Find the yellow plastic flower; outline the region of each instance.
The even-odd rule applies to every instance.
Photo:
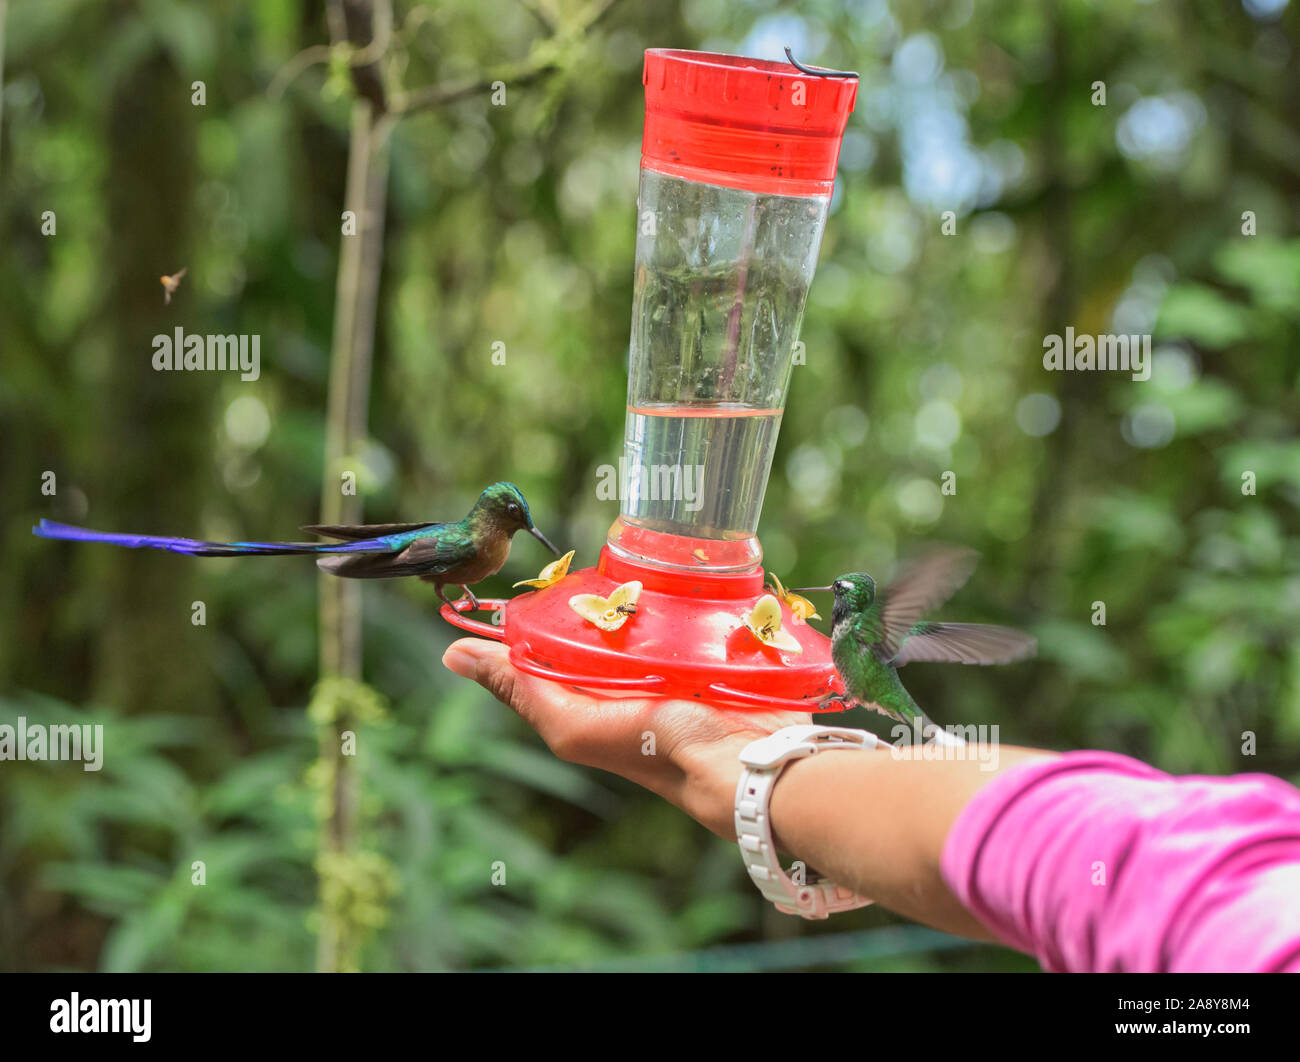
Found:
[[[632,581],[614,588],[607,599],[594,594],[580,594],[570,598],[569,605],[579,616],[603,630],[610,631],[618,630],[637,610],[637,601],[642,589],[642,582]]]
[[[775,573],[769,573],[777,591],[777,595],[791,610],[796,620],[805,622],[809,619],[821,619],[812,602],[792,591],[785,590]]]
[[[544,567],[537,578],[524,580],[514,583],[513,587],[529,586],[538,589],[544,589],[558,582],[566,576],[568,572],[569,565],[577,550],[573,550]]]
[[[782,616],[780,603],[776,597],[766,593],[757,603],[752,611],[745,619],[745,625],[760,642],[785,652],[802,653],[802,646],[789,632],[782,629]]]

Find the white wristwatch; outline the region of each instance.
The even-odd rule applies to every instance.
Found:
[[[744,768],[737,788],[734,817],[738,846],[752,881],[763,895],[783,913],[797,914],[807,919],[826,919],[830,914],[867,906],[873,901],[819,877],[799,885],[784,873],[777,856],[769,818],[769,801],[776,781],[789,761],[832,750],[872,750],[879,740],[869,731],[812,725],[798,725],[785,728],[747,745],[739,755]]]

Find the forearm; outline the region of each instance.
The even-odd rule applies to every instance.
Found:
[[[980,788],[1011,766],[1053,754],[1031,749],[1000,748],[994,771],[975,759],[922,759],[920,749],[900,750],[898,757],[888,752],[829,752],[793,762],[783,772],[774,789],[770,807],[774,836],[781,851],[890,909],[940,929],[986,939],[991,936],[959,902],[944,882],[940,867],[944,843],[961,810]],[[737,745],[685,766],[685,792],[678,804],[723,836],[734,836],[730,822],[740,770]]]

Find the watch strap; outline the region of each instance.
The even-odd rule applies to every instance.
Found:
[[[807,919],[823,919],[834,913],[859,908],[874,902],[813,873],[802,885],[792,880],[781,867],[772,834],[769,809],[772,791],[785,766],[793,760],[832,750],[866,750],[875,748],[879,741],[869,731],[808,725],[788,727],[751,743],[739,754],[744,767],[736,792],[734,821],[738,846],[751,879],[762,894],[783,913],[799,915]]]

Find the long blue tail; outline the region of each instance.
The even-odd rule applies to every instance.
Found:
[[[48,539],[107,543],[128,548],[150,548],[195,556],[228,556],[391,552],[402,547],[393,541],[400,536],[395,535],[341,543],[242,542],[220,543],[185,538],[96,531],[42,519],[33,530],[34,534]]]

